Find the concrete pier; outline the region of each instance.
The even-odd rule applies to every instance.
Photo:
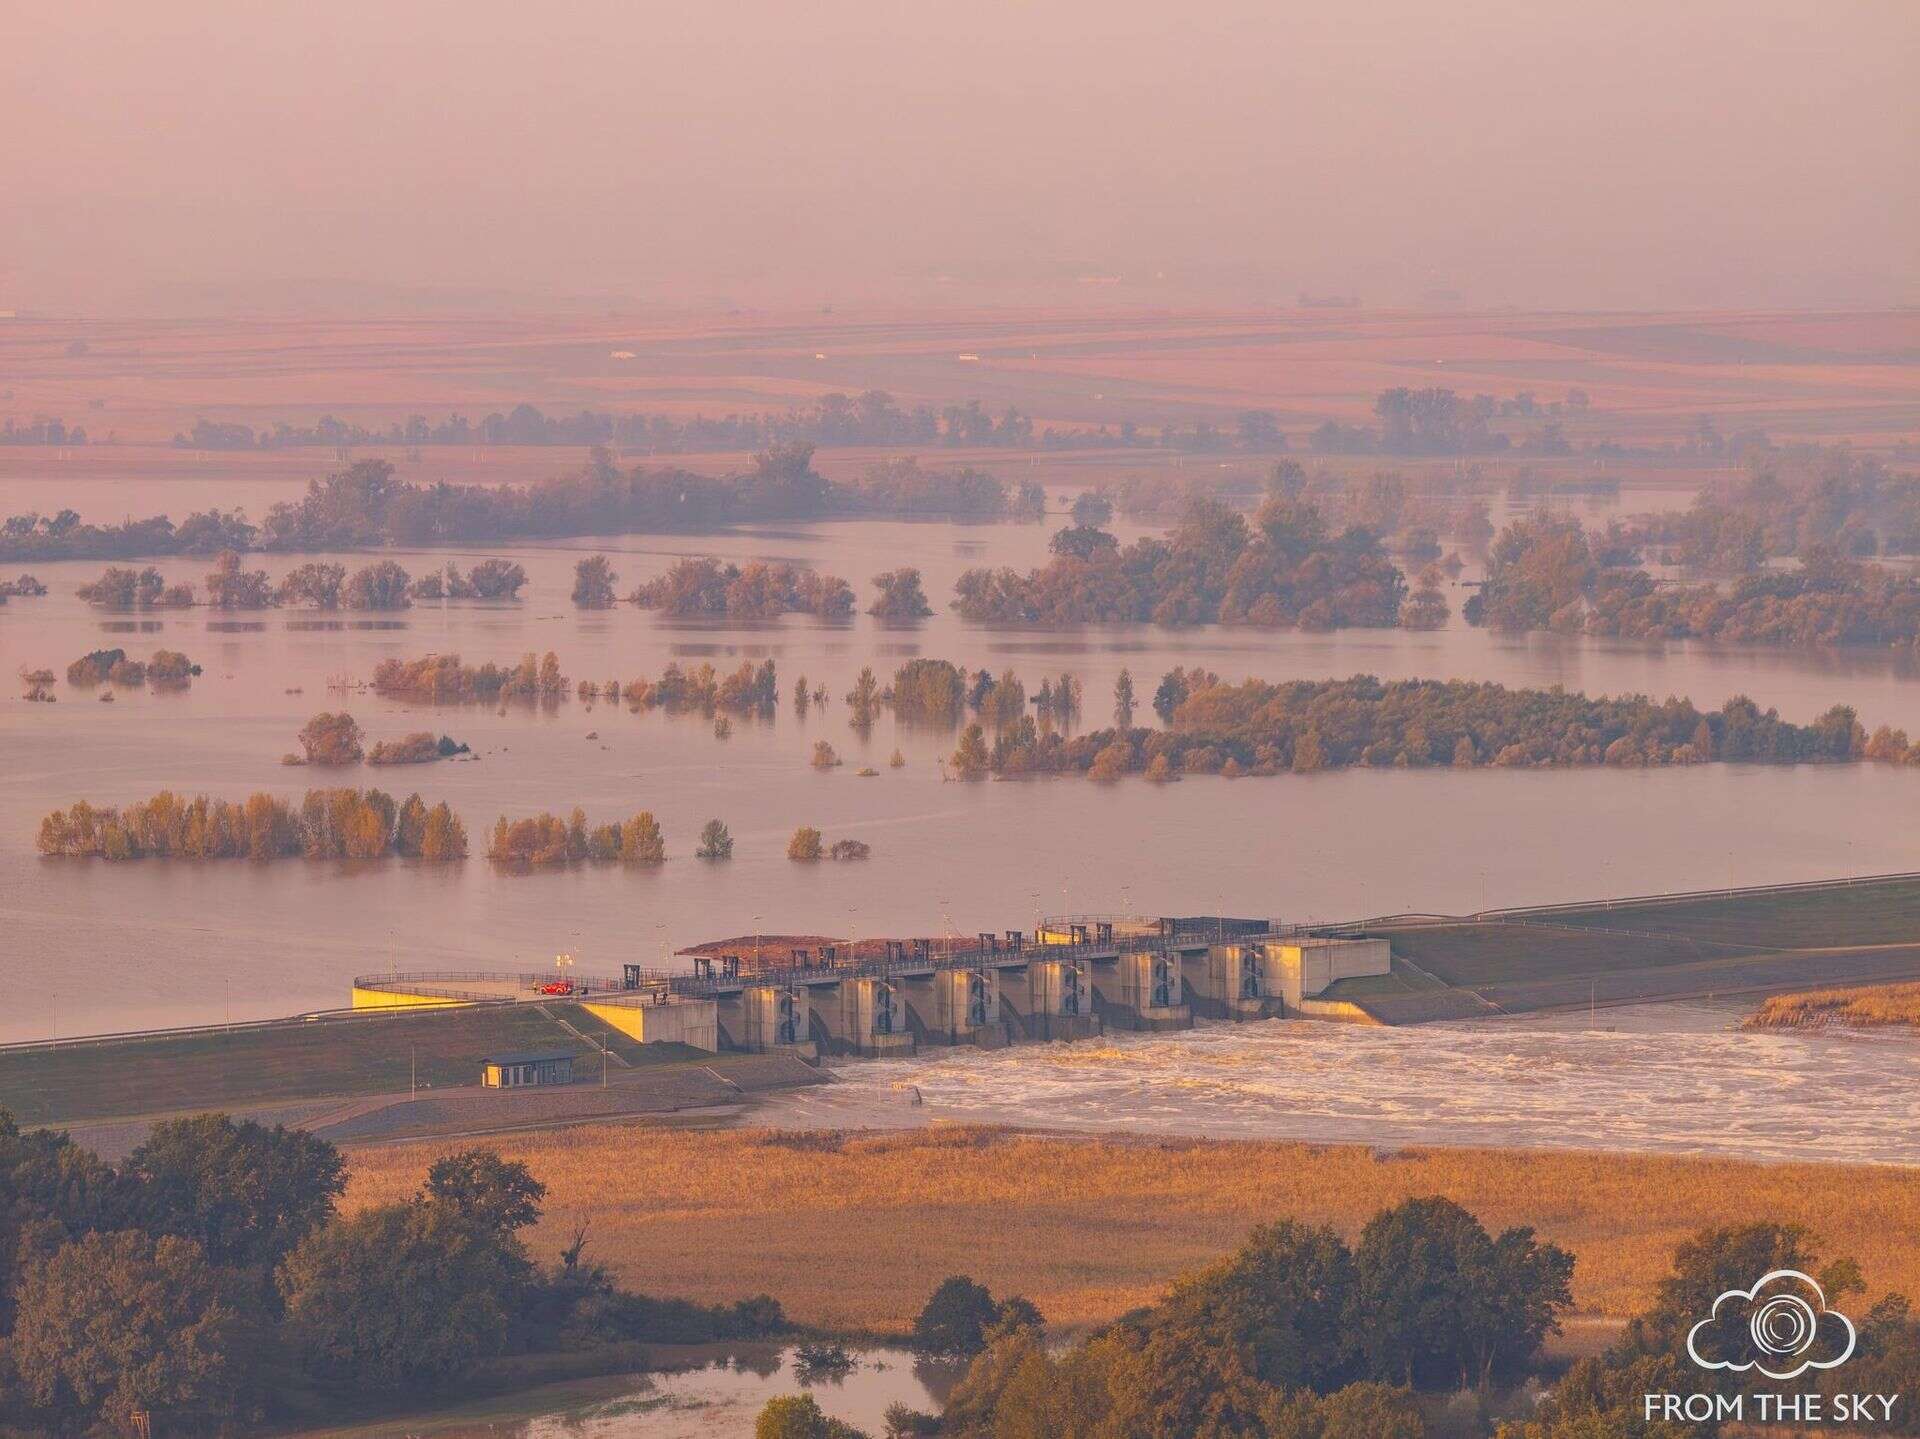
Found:
[[[1193,1012],[1185,1002],[1182,978],[1183,958],[1174,951],[1147,950],[1119,952],[1111,966],[1093,963],[1092,987],[1098,1012],[1109,1028],[1151,1031],[1191,1028]]]

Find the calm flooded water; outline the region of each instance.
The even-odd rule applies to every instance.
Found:
[[[1313,634],[1108,628],[1045,632],[972,627],[944,613],[910,628],[795,618],[764,627],[675,623],[628,607],[582,615],[567,602],[573,561],[596,548],[613,555],[622,592],[689,553],[805,562],[848,578],[867,601],[868,577],[898,564],[918,565],[940,610],[959,571],[981,563],[1032,565],[1043,557],[1049,527],[838,522],[704,537],[633,537],[462,554],[397,555],[411,569],[510,553],[534,578],[522,603],[425,605],[395,616],[98,614],[72,595],[100,564],[33,565],[53,593],[0,606],[0,664],[55,667],[99,645],[183,649],[207,670],[184,695],[127,690],[105,705],[61,683],[58,705],[27,705],[10,682],[0,709],[0,973],[12,984],[0,1038],[64,1035],[338,1007],[353,973],[390,968],[543,968],[562,949],[602,973],[706,939],[763,928],[859,935],[1016,927],[1059,909],[1341,918],[1413,908],[1450,909],[1920,867],[1911,824],[1920,770],[1708,767],[1669,772],[1371,772],[1103,787],[1078,780],[944,784],[936,764],[954,738],[881,720],[866,738],[851,729],[842,696],[864,663],[882,675],[921,654],[1039,679],[1069,669],[1086,685],[1086,724],[1107,723],[1113,679],[1127,666],[1144,701],[1169,666],[1200,663],[1230,677],[1449,676],[1720,701],[1740,691],[1801,720],[1837,701],[1920,732],[1920,690],[1913,661],[1888,655],[1621,644],[1557,637],[1504,638],[1473,629]],[[501,873],[478,857],[460,866],[44,862],[32,847],[41,814],[79,798],[121,804],[163,788],[237,797],[261,788],[295,797],[314,782],[376,784],[452,802],[480,848],[495,817],[583,805],[597,822],[649,807],[662,819],[673,857],[658,872],[609,867],[541,874]],[[367,679],[379,658],[456,650],[470,661],[554,649],[571,679],[656,675],[666,664],[775,659],[784,702],[773,722],[738,721],[725,742],[702,720],[567,700],[553,709],[414,706],[328,690],[331,678]],[[479,762],[321,773],[279,766],[309,715],[345,705],[374,739],[429,727],[473,744]],[[870,863],[803,867],[784,860],[785,838],[801,823],[872,844]],[[690,858],[699,825],[715,816],[732,826],[738,858],[717,866]],[[834,698],[801,721],[785,698],[802,672]],[[822,775],[805,762],[815,739],[829,738],[848,763]],[[200,578],[205,561],[169,561],[168,578]],[[258,560],[277,577],[296,560]]]
[[[770,1398],[808,1392],[826,1414],[875,1435],[883,1431],[886,1408],[898,1402],[923,1411],[938,1411],[965,1366],[920,1359],[908,1350],[885,1348],[847,1351],[854,1367],[831,1378],[807,1373],[790,1347],[724,1357],[678,1371],[579,1381],[475,1403],[438,1413],[332,1431],[340,1439],[623,1439],[751,1439],[758,1413]]]

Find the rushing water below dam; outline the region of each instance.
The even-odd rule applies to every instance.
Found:
[[[1085,685],[1084,726],[1109,724],[1113,679],[1130,668],[1147,722],[1152,689],[1168,667],[1199,663],[1229,678],[1458,677],[1719,702],[1741,691],[1802,721],[1837,701],[1920,732],[1920,691],[1912,658],[1870,653],[1601,642],[1560,636],[1499,637],[1455,621],[1444,631],[1303,633],[1131,626],[1038,631],[970,625],[945,612],[957,574],[971,565],[1039,563],[1051,526],[839,522],[703,536],[628,537],[470,552],[396,552],[411,571],[505,553],[533,576],[522,602],[425,604],[391,615],[184,611],[119,616],[90,610],[72,591],[103,568],[98,562],[33,565],[52,593],[0,606],[0,664],[54,667],[99,646],[181,649],[206,668],[185,694],[123,689],[109,705],[61,682],[57,705],[27,704],[11,685],[0,708],[0,974],[10,983],[0,1039],[270,1016],[342,1005],[355,972],[431,968],[543,969],[564,949],[589,973],[754,928],[861,936],[1009,928],[1057,910],[1227,913],[1323,920],[1411,909],[1444,910],[1920,868],[1912,826],[1920,769],[1710,765],[1670,771],[1371,771],[1103,786],[1075,778],[964,785],[941,780],[954,733],[881,720],[862,738],[841,699],[864,663],[883,679],[915,655],[1019,672],[1031,694],[1044,676],[1072,670]],[[259,788],[295,798],[313,784],[367,784],[449,801],[466,820],[476,855],[463,865],[42,860],[33,848],[40,816],[77,799],[121,805],[163,788],[237,798]],[[554,707],[424,706],[329,690],[329,679],[367,680],[380,658],[457,651],[470,662],[553,649],[572,680],[655,676],[666,665],[776,660],[783,704],[773,721],[735,719],[727,741],[704,719],[567,699]],[[574,560],[597,549],[612,555],[622,593],[687,554],[799,561],[848,578],[867,603],[869,576],[901,564],[919,566],[938,614],[918,626],[792,617],[770,625],[682,623],[630,608],[578,613],[567,600]],[[506,873],[479,857],[494,819],[581,805],[595,823],[651,808],[667,832],[670,860],[658,870],[599,865],[548,873]],[[312,713],[345,707],[375,740],[430,727],[473,745],[478,762],[321,770],[279,765]],[[870,862],[800,866],[784,859],[786,837],[801,823],[872,844]],[[732,826],[737,858],[724,865],[691,858],[698,827],[715,816]],[[789,699],[801,673],[833,698],[800,720]],[[806,760],[816,738],[836,745],[846,766],[820,774]],[[200,579],[207,560],[161,561],[168,579]],[[276,578],[305,557],[253,557]]]
[[[751,1121],[798,1127],[895,1127],[943,1121],[1229,1139],[1281,1139],[1397,1146],[1573,1147],[1716,1155],[1745,1159],[1920,1164],[1920,1140],[1911,1119],[1920,1081],[1920,1040],[1903,1031],[1743,1030],[1748,1002],[1637,1005],[1587,1012],[1393,1028],[1296,1020],[1203,1024],[1190,1031],[993,1051],[928,1050],[909,1060],[833,1061],[834,1085],[781,1095],[756,1110]]]

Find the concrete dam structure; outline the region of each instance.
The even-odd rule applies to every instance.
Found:
[[[972,1045],[981,1047],[1093,1037],[1109,1031],[1161,1031],[1191,1027],[1196,1017],[1232,1021],[1286,1016],[1372,1022],[1364,1008],[1332,993],[1341,982],[1392,972],[1389,941],[1317,934],[1259,919],[1074,916],[1044,921],[1030,934],[1018,930],[972,936],[850,942],[812,935],[763,935],[716,941],[683,950],[692,972],[669,972],[629,963],[617,979],[463,973],[363,976],[354,985],[355,1008],[538,1002],[555,1010],[565,1005],[640,1042],[670,1041],[712,1051],[789,1052],[809,1057],[906,1055],[926,1046]]]

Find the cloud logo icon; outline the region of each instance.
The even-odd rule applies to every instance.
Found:
[[[1853,1353],[1858,1338],[1853,1324],[1842,1312],[1828,1308],[1823,1289],[1813,1278],[1795,1269],[1769,1271],[1749,1289],[1728,1289],[1716,1299],[1708,1315],[1696,1323],[1688,1333],[1687,1354],[1697,1366],[1707,1370],[1754,1371],[1776,1380],[1790,1380],[1812,1369],[1832,1369],[1846,1362]]]

